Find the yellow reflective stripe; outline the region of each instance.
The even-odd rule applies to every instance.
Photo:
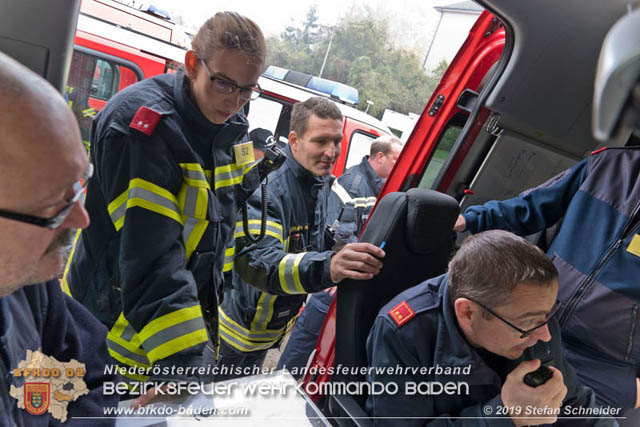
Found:
[[[196,249],[206,230],[209,224],[209,221],[199,220],[192,218],[187,218],[184,227],[182,235],[183,235],[183,240],[185,244],[185,250],[186,260],[189,261],[191,256]]]
[[[335,180],[331,188],[332,191],[339,197],[341,201],[345,204],[349,203],[352,199],[351,197],[345,189],[339,184],[338,180]]]
[[[83,110],[82,111],[82,116],[86,118],[86,117],[90,117],[96,114],[96,110],[92,108],[88,108]]]
[[[270,329],[250,330],[239,324],[232,319],[220,308],[218,309],[220,325],[225,327],[231,331],[235,335],[244,340],[248,343],[252,341],[266,342],[273,342],[282,336],[284,328],[278,329]]]
[[[208,192],[207,188],[190,186],[185,183],[183,183],[179,192],[177,200],[180,207],[181,213],[185,216],[206,220],[207,219],[208,201]]]
[[[232,271],[234,262],[235,249],[235,245],[234,247],[227,248],[225,251],[225,255],[223,267],[223,272],[225,272]]]
[[[242,352],[248,352],[262,350],[267,350],[271,348],[277,341],[262,343],[250,343],[244,340],[236,335],[230,330],[221,324],[219,330],[220,339],[221,339],[231,346]]]
[[[138,178],[136,178],[130,181],[128,189],[111,202],[108,206],[109,213],[116,229],[118,231],[123,227],[125,218],[126,210],[133,207],[140,207],[159,214],[169,217],[182,225],[184,221],[178,206],[178,201],[172,193],[148,181]]]
[[[265,234],[273,237],[277,239],[284,245],[284,240],[282,234],[282,226],[275,222],[267,220]],[[261,228],[261,220],[249,220],[249,230],[250,234],[255,235],[259,235]],[[238,220],[236,227],[235,238],[243,237],[245,236],[243,222]]]
[[[74,239],[72,249],[67,260],[61,284],[62,291],[71,297],[73,297],[71,293],[70,288],[67,281],[67,276],[69,272],[71,262],[73,258],[82,229],[77,229]]]
[[[188,185],[196,187],[200,187],[210,189],[211,174],[211,170],[204,170],[200,164],[196,163],[180,163],[179,165],[183,171],[183,178]]]
[[[257,304],[257,308],[251,326],[251,330],[265,330],[272,318],[274,310],[274,306],[277,296],[262,292]]]
[[[206,343],[208,340],[208,335],[203,322],[203,328],[199,330],[189,333],[173,339],[162,345],[148,352],[148,356],[152,362],[165,358],[178,352],[201,343]]]
[[[245,174],[255,167],[259,162],[253,162],[247,165],[236,165],[235,163],[216,167],[214,171],[214,187],[217,191],[218,188],[235,185],[241,183]]]
[[[200,304],[189,307],[187,307],[177,310],[154,319],[146,325],[144,327],[137,335],[138,335],[142,343],[157,333],[167,328],[182,322],[193,319],[193,318],[202,317],[202,312]]]
[[[306,252],[301,252],[303,253],[291,254],[286,255],[280,262],[278,267],[279,271],[279,279],[281,288],[285,293],[292,294],[303,294],[307,293],[301,283],[299,273],[299,265]]]

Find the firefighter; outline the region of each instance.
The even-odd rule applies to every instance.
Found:
[[[92,130],[91,155],[97,171],[87,190],[86,206],[92,218],[91,226],[79,234],[63,280],[63,288],[88,308],[109,329],[107,343],[111,356],[126,372],[127,380],[134,381],[195,378],[196,369],[173,371],[173,367],[205,367],[214,361],[214,345],[208,344],[208,327],[213,344],[217,341],[217,294],[222,288],[225,247],[235,226],[238,203],[250,195],[259,182],[250,144],[246,145],[248,125],[241,107],[261,94],[257,82],[265,61],[265,43],[260,29],[249,19],[233,12],[220,12],[204,23],[192,40],[193,48],[185,54],[185,67],[176,73],[156,76],[130,86],[112,98],[96,118]]]
[[[378,138],[372,142],[369,155],[364,156],[361,163],[350,168],[332,184],[329,200],[329,209],[328,224],[336,229],[336,248],[350,242],[356,242],[368,218],[385,181],[399,156],[402,149],[402,142],[396,137],[386,135]],[[335,287],[313,294],[307,302],[293,329],[290,337],[278,363],[278,369],[288,368],[297,377],[302,376],[301,368],[305,367],[318,339],[327,313],[335,295]]]
[[[218,361],[218,379],[225,379],[253,373],[262,362],[268,349],[278,344],[293,322],[308,293],[316,292],[333,286],[346,278],[366,280],[371,278],[380,271],[385,251],[367,243],[355,243],[347,245],[337,253],[331,250],[333,239],[328,236],[326,224],[330,171],[339,154],[342,135],[342,114],[335,104],[326,98],[314,97],[293,106],[289,138],[288,157],[284,165],[268,177],[266,207],[262,202],[261,192],[257,191],[249,200],[248,236],[241,221],[236,226],[236,252],[233,289],[228,292],[220,309],[220,357]],[[261,207],[266,208],[266,231],[263,238],[255,242],[261,233]]]
[[[89,153],[90,149],[90,132],[93,119],[97,113],[95,109],[89,106],[87,93],[81,88],[68,85],[65,88],[65,97],[78,122],[85,148]]]

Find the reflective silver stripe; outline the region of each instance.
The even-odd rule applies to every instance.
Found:
[[[182,233],[183,241],[186,244],[194,228],[200,220],[190,217],[186,219],[183,229]]]
[[[117,353],[142,365],[150,365],[150,361],[146,356],[137,354],[130,351],[113,341],[107,338],[107,346],[112,350]]]
[[[192,170],[188,169],[185,167],[183,167],[183,174],[189,179],[200,181],[203,181],[208,183],[208,181],[205,174],[201,171]]]
[[[281,228],[276,227],[269,223],[272,221],[267,221],[265,230],[273,235],[278,236],[278,240],[280,240],[284,245],[284,241]],[[249,234],[259,234],[261,230],[261,223],[248,223]],[[236,227],[236,231],[235,236],[236,238],[244,236],[244,229],[243,222],[237,222]]]
[[[125,215],[128,200],[136,198],[142,199],[173,211],[179,215],[181,214],[179,209],[175,202],[153,192],[143,188],[137,187],[133,187],[128,190],[127,200],[115,210],[110,215],[113,222],[115,223]]]
[[[186,186],[185,200],[184,205],[184,210],[183,215],[190,217],[196,217],[196,211],[199,192],[197,187]]]
[[[217,182],[222,181],[231,180],[238,177],[243,175],[243,168],[233,169],[235,170],[225,171],[221,171],[216,173],[215,176],[215,181]]]
[[[127,325],[125,329],[121,335],[121,338],[127,341],[131,341],[131,340],[134,336],[136,333],[136,331],[132,328],[130,324],[127,324]]]
[[[295,254],[288,254],[282,259],[281,263],[285,262],[283,275],[280,278],[281,288],[286,292],[290,294],[298,294],[293,277],[293,268],[296,256]],[[285,279],[283,284],[282,279]]]
[[[176,324],[157,332],[143,342],[142,345],[147,353],[149,353],[155,348],[172,340],[205,328],[203,317],[197,317],[192,319]]]
[[[376,197],[362,197],[358,198],[353,198],[349,203],[355,205],[355,207],[369,207],[374,206],[376,201]]]
[[[262,293],[261,298],[263,303],[257,307],[256,314],[260,311],[260,316],[254,320],[255,325],[255,329],[266,329],[267,326],[273,314],[273,308],[275,304],[275,299],[278,297],[270,294]]]
[[[352,199],[351,197],[345,189],[341,186],[337,180],[333,182],[331,189],[340,199],[344,204],[350,203]]]
[[[219,317],[219,322],[223,325],[237,334],[243,338],[247,340],[254,340],[258,339],[260,340],[275,339],[279,338],[282,334],[284,328],[272,332],[260,331],[253,331],[242,328],[240,328],[236,325],[226,319],[225,318],[226,314],[221,314]]]
[[[230,334],[222,327],[219,330],[220,337],[225,341],[234,347],[243,351],[247,352],[259,350],[263,350],[271,348],[277,341],[277,339],[270,342],[258,343],[252,343],[248,344],[239,340],[235,337]]]

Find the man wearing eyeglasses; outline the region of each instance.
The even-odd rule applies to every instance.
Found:
[[[552,423],[581,426],[601,426],[618,425],[614,420],[597,418],[601,415],[619,415],[613,407],[613,413],[595,408],[595,397],[592,391],[579,383],[573,369],[563,356],[558,322],[554,317],[557,308],[558,274],[551,260],[539,249],[524,239],[504,231],[494,230],[473,236],[465,241],[450,263],[448,273],[422,283],[399,294],[380,311],[367,340],[367,351],[370,368],[367,378],[371,383],[397,384],[399,392],[368,396],[367,409],[377,425],[425,426],[432,422],[436,425],[534,425]],[[535,387],[526,383],[525,376],[541,367],[542,359],[552,375]],[[572,419],[579,411],[588,418]]]
[[[0,425],[46,426],[57,422],[49,411],[42,415],[32,415],[25,410],[26,401],[19,405],[17,397],[29,382],[47,382],[51,379],[39,375],[15,374],[30,352],[39,352],[62,363],[75,359],[84,365],[86,373],[82,379],[90,391],[68,405],[67,417],[84,416],[104,417],[103,406],[115,407],[118,403],[117,395],[103,396],[103,381],[116,381],[114,376],[105,374],[105,365],[111,363],[105,343],[106,330],[89,312],[62,292],[56,277],[61,271],[70,248],[75,229],[89,226],[89,218],[80,201],[83,190],[93,170],[84,150],[77,122],[60,94],[44,80],[0,52],[0,206]],[[99,425],[112,425],[114,420],[95,420]],[[46,367],[35,362],[34,368]]]

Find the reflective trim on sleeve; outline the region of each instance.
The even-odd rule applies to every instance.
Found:
[[[146,325],[137,335],[151,362],[162,359],[188,348],[208,341],[208,337],[204,322],[200,305],[194,305],[194,306],[183,308],[154,319]]]
[[[81,111],[82,115],[84,118],[89,117],[93,117],[98,112],[93,108],[88,108]]]
[[[352,204],[356,207],[363,207],[365,208],[374,206],[376,201],[376,197],[360,197],[358,198],[353,198],[350,202],[350,204]]]
[[[284,334],[285,328],[274,330],[265,329],[257,330],[250,330],[240,325],[228,316],[219,307],[219,327],[220,337],[231,346],[243,352],[247,352],[271,348],[274,344],[278,342]]]
[[[292,294],[303,294],[307,293],[301,283],[299,273],[299,265],[306,252],[294,254],[287,254],[280,262],[278,267],[279,271],[279,280],[281,288],[285,293]]]
[[[209,225],[209,221],[200,220],[193,218],[186,218],[186,219],[182,234],[185,245],[185,254],[187,262],[189,261],[193,253],[196,249],[206,230]]]
[[[254,318],[251,325],[251,330],[262,330],[266,329],[268,324],[271,320],[273,315],[274,310],[274,306],[277,296],[262,292],[257,304],[256,311]]]
[[[223,272],[227,272],[232,271],[234,262],[235,250],[235,246],[233,247],[227,248],[225,251],[225,255],[223,267]]]
[[[284,242],[282,225],[274,221],[266,220],[266,228],[265,235],[271,236],[277,239],[284,245]],[[248,226],[250,234],[255,235],[259,235],[260,233],[262,221],[257,219],[252,219],[248,221]],[[245,236],[243,222],[239,220],[236,224],[235,238],[243,237]]]
[[[211,175],[211,170],[204,170],[200,164],[196,163],[180,163],[179,165],[183,171],[183,178],[188,185],[195,187],[201,187],[205,188],[210,189]]]
[[[338,180],[335,180],[331,188],[331,189],[340,199],[344,204],[350,203],[352,199],[351,197],[345,189],[339,184]]]
[[[122,228],[124,224],[126,211],[130,208],[136,207],[140,207],[156,213],[162,215],[169,217],[182,225],[184,222],[178,205],[178,201],[172,193],[148,181],[138,178],[130,180],[129,188],[108,205],[108,211],[117,232]]]

